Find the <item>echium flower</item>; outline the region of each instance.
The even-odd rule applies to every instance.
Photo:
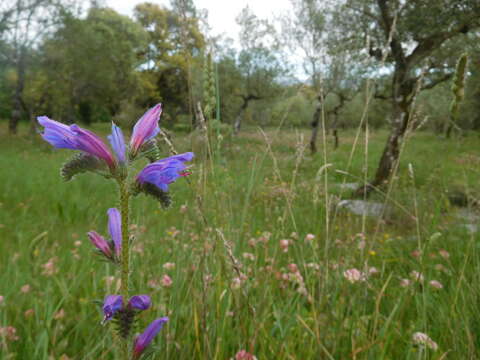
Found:
[[[98,164],[93,160],[98,159],[104,162],[108,167],[113,175],[119,176],[123,172],[115,172],[118,168],[118,164],[123,165],[127,164],[127,148],[122,131],[118,126],[112,123],[112,132],[108,137],[114,153],[115,158],[103,140],[91,131],[82,128],[75,124],[71,125],[67,125],[50,119],[46,116],[39,116],[37,119],[39,123],[44,129],[41,136],[48,142],[55,147],[81,151],[86,156],[82,156],[74,158],[71,163],[66,164],[67,170],[64,175],[65,180],[69,180],[76,174],[87,171],[98,171]],[[160,129],[158,124],[162,110],[161,104],[157,104],[146,112],[135,124],[129,146],[130,159],[135,159],[142,146],[154,138],[159,133]]]
[[[101,254],[111,261],[116,262],[120,259],[121,251],[122,234],[121,225],[121,216],[119,210],[115,208],[110,208],[107,212],[109,220],[108,221],[108,229],[111,237],[111,241],[107,241],[100,235],[97,232],[93,231],[88,232],[88,236],[93,245],[99,250]]]
[[[139,359],[145,350],[150,344],[154,338],[163,327],[165,323],[169,320],[168,317],[163,317],[155,320],[146,328],[144,332],[135,339],[133,353],[133,360]]]
[[[151,305],[151,298],[147,295],[136,295],[130,298],[127,304],[123,304],[123,297],[120,295],[108,295],[105,299],[103,307],[104,319],[103,317],[102,324],[104,324],[113,318],[116,324],[119,335],[126,339],[128,338],[137,314],[142,311],[147,310]]]
[[[138,194],[139,192],[143,192],[154,197],[159,200],[163,207],[168,207],[170,204],[170,199],[168,195],[168,185],[172,183],[181,176],[186,176],[190,174],[187,170],[186,172],[187,167],[184,163],[193,159],[194,154],[190,152],[172,156],[152,163],[148,165],[138,173],[134,186],[134,194]]]
[[[157,161],[146,166],[137,176],[137,182],[141,184],[150,183],[156,186],[162,191],[167,192],[169,184],[174,182],[178,177],[189,175],[189,173],[185,171],[187,167],[184,163],[193,159],[194,155],[191,151],[183,154],[176,155]]]
[[[128,310],[137,311],[143,311],[148,309],[151,305],[151,298],[147,295],[138,295],[132,296],[127,304],[126,308],[124,308],[123,299],[122,295],[109,295],[105,297],[103,306],[104,318],[102,324],[110,320],[123,311],[130,311]]]
[[[95,134],[74,124],[69,126],[50,119],[46,116],[41,116],[36,119],[44,128],[42,135],[43,138],[52,145],[57,148],[64,148],[74,150],[79,150],[103,160],[111,170],[115,170],[116,162],[105,143]]]

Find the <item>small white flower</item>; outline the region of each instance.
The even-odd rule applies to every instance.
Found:
[[[415,345],[424,346],[425,346],[435,351],[439,348],[438,347],[437,343],[432,340],[427,334],[419,332],[415,332],[412,336],[412,340]]]
[[[424,282],[424,277],[421,273],[416,271],[412,271],[410,274],[410,276],[412,279],[414,281],[422,283]]]
[[[442,289],[443,287],[443,286],[439,281],[435,280],[431,280],[429,283],[429,285],[437,289]]]
[[[170,262],[166,262],[168,263],[163,264],[163,268],[166,270],[173,270],[175,267],[175,263]]]

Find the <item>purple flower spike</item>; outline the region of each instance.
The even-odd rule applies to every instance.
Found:
[[[108,223],[108,229],[112,240],[114,244],[116,256],[120,258],[121,252],[122,238],[121,219],[121,215],[118,209],[114,208],[110,208],[107,212],[109,218]]]
[[[134,309],[144,311],[142,310],[147,310],[151,305],[151,300],[149,296],[147,295],[137,295],[130,298],[128,305],[130,305],[128,306]]]
[[[178,177],[189,175],[189,173],[185,171],[186,167],[184,162],[193,160],[194,155],[191,151],[186,153],[173,156],[157,161],[146,166],[137,176],[137,180],[140,184],[149,183],[153,184],[166,193],[168,190],[168,184],[173,183]]]
[[[111,259],[112,257],[112,252],[109,243],[100,235],[97,232],[93,231],[89,231],[87,235],[94,246],[103,253],[106,257]]]
[[[156,136],[160,130],[158,123],[162,112],[162,108],[161,104],[157,104],[146,112],[137,122],[133,128],[133,132],[131,138],[130,145],[132,156],[135,156],[142,144]]]
[[[139,359],[145,349],[147,348],[154,338],[162,328],[164,324],[168,321],[168,317],[164,317],[155,320],[148,326],[144,332],[135,339],[134,347],[133,352],[133,359]]]
[[[115,161],[108,148],[98,136],[87,130],[81,128],[74,124],[69,126],[56,121],[52,120],[45,116],[41,116],[37,118],[40,125],[44,127],[43,138],[52,145],[57,148],[65,148],[75,150],[79,150],[104,160],[111,169],[115,169]]]
[[[120,163],[125,163],[126,161],[125,150],[126,149],[123,134],[120,128],[113,123],[112,124],[112,134],[107,137],[115,153],[117,158]]]
[[[105,297],[103,308],[104,316],[102,323],[104,323],[112,318],[115,314],[117,312],[122,309],[123,305],[123,299],[121,295],[109,295]]]

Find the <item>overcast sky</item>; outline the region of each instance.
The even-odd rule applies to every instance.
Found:
[[[216,35],[225,33],[236,41],[239,29],[235,21],[236,17],[244,7],[248,5],[257,16],[263,18],[270,17],[276,14],[283,13],[291,9],[290,0],[194,0],[196,7],[200,9],[207,9],[209,22],[212,29],[212,35]],[[138,0],[106,0],[107,4],[122,14],[131,15],[135,5],[146,1]],[[169,0],[150,0],[148,1],[162,5],[169,5]]]

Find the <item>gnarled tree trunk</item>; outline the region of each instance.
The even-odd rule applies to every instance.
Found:
[[[13,99],[13,109],[9,123],[9,134],[16,134],[17,132],[18,124],[21,118],[22,112],[22,101],[23,91],[25,83],[25,51],[22,47],[18,52],[17,69],[17,80],[14,94]]]
[[[311,123],[312,128],[312,132],[310,142],[310,146],[311,154],[315,154],[317,152],[317,148],[316,144],[317,140],[322,111],[322,104],[320,100],[313,115],[313,119]]]
[[[262,98],[261,97],[251,94],[247,95],[249,96],[242,96],[243,102],[241,107],[235,119],[233,126],[233,132],[236,136],[241,129],[241,125],[244,113],[247,108],[250,101],[253,100],[259,100]]]
[[[357,189],[356,195],[368,195],[376,187],[383,185],[389,181],[392,174],[396,167],[399,160],[401,148],[404,136],[408,128],[410,117],[410,110],[415,94],[415,79],[412,79],[407,76],[407,70],[404,65],[396,66],[393,80],[392,95],[391,99],[392,103],[392,110],[391,114],[392,122],[392,129],[379,162],[373,181]]]
[[[334,148],[335,150],[338,149],[339,145],[338,126],[338,113],[333,113],[334,119],[332,123],[332,135],[334,139]]]

